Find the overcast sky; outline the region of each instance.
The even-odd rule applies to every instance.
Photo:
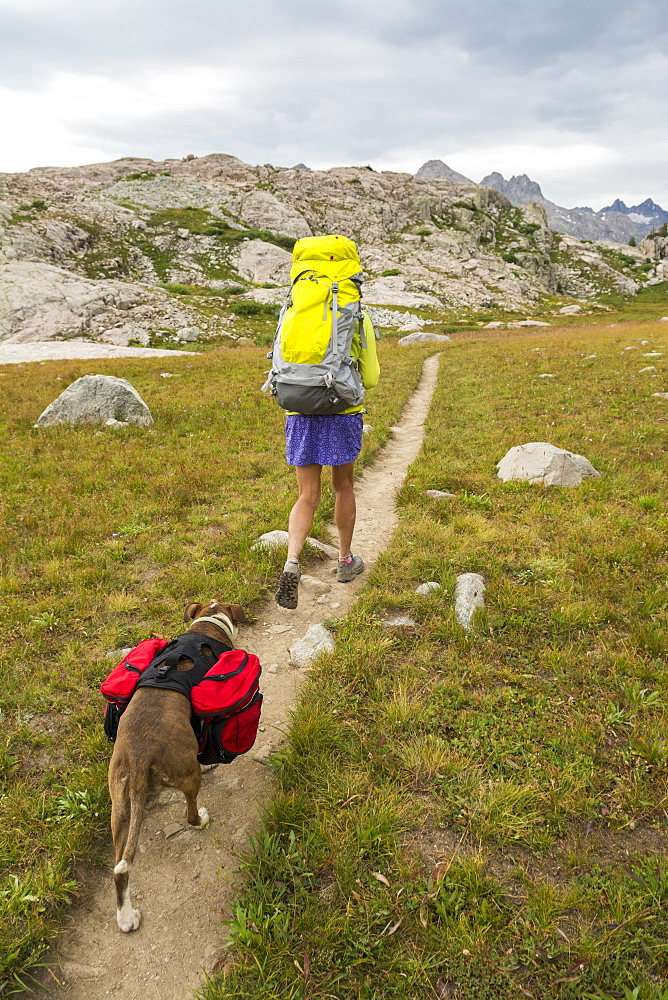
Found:
[[[413,172],[427,159],[439,158],[476,181],[495,169],[508,176],[525,172],[540,183],[545,196],[565,206],[588,205],[598,209],[618,196],[630,205],[651,197],[668,209],[668,130],[666,118],[668,30],[668,0],[328,0],[5,0],[0,0],[0,103],[3,119],[0,171],[17,171],[43,165],[76,165],[133,155],[158,159],[224,151],[249,162],[288,166],[301,161],[315,168],[357,164]]]

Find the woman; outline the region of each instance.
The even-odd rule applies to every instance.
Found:
[[[286,457],[288,463],[295,466],[298,490],[298,498],[291,511],[288,528],[288,557],[279,579],[275,600],[282,608],[295,609],[298,603],[298,586],[301,573],[299,561],[302,548],[312,526],[316,509],[321,498],[321,474],[323,465],[331,465],[331,480],[335,495],[335,521],[339,539],[337,578],[342,583],[350,582],[365,569],[362,557],[352,554],[351,545],[356,516],[354,488],[354,463],[361,449],[364,405],[360,404],[331,415],[305,415],[290,412],[286,419]],[[350,354],[357,366],[364,388],[369,389],[377,384],[380,372],[376,351],[376,341],[371,324],[367,321],[368,336],[362,337],[356,323],[351,345]],[[304,244],[319,238],[307,238],[299,243]]]

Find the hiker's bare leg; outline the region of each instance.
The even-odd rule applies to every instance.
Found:
[[[335,518],[339,539],[339,558],[345,558],[350,554],[352,538],[356,519],[356,504],[354,492],[354,461],[343,465],[332,466],[331,472],[332,478],[332,486],[335,492]]]
[[[312,526],[316,509],[320,500],[321,490],[321,474],[322,466],[317,464],[302,466],[295,466],[299,496],[290,514],[288,528],[288,560],[298,560],[303,546]]]

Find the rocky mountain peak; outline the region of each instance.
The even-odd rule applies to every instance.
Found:
[[[508,181],[498,172],[493,172],[482,179],[481,184],[485,186],[494,188],[504,194],[513,204],[524,204],[530,201],[543,200],[543,195],[539,184],[531,179],[525,174],[513,176]]]
[[[434,179],[443,177],[456,183],[466,182],[470,182],[469,178],[451,168],[443,161],[439,159],[432,159],[424,163],[414,175],[416,179]]]

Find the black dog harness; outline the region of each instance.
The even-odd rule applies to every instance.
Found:
[[[196,633],[184,633],[168,644],[146,669],[139,680],[137,687],[151,687],[175,691],[183,694],[189,701],[192,688],[200,682],[206,674],[216,663],[222,654],[234,648],[229,644]],[[187,670],[178,670],[178,663],[185,656],[193,661],[193,667]],[[210,652],[205,651],[206,646]]]

